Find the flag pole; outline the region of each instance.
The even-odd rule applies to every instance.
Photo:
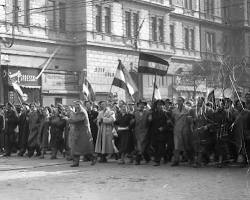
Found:
[[[154,86],[153,90],[152,101],[153,104],[154,100],[155,93],[156,83],[156,72],[154,77],[154,81],[153,88]]]

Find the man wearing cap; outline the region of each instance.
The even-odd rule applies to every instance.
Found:
[[[12,150],[14,143],[15,134],[15,130],[18,124],[18,118],[17,114],[13,105],[9,102],[8,104],[7,102],[7,111],[5,117],[5,134],[6,142],[5,147],[6,151],[4,155],[5,156],[10,156],[12,152]]]
[[[147,102],[142,100],[140,100],[137,104],[137,109],[134,114],[134,119],[132,122],[134,125],[135,144],[136,154],[136,165],[140,165],[140,163],[142,159],[142,155],[143,155],[145,160],[148,162],[150,159],[148,155],[145,151],[147,146],[148,146],[149,140],[148,135],[149,121],[151,120],[150,113],[149,111],[144,108],[147,106]]]

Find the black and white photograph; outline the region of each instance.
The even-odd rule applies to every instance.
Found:
[[[250,0],[0,0],[0,200],[250,200]]]

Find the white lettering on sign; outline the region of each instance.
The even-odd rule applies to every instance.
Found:
[[[15,73],[9,73],[9,77],[12,79],[14,79],[17,83],[24,82],[33,82],[37,81],[36,78],[36,76],[32,75],[22,74],[20,70],[19,70]]]

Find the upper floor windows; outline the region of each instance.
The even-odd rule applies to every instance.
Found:
[[[184,30],[184,48],[188,50],[195,50],[195,33],[193,28],[189,28],[185,27]]]
[[[19,1],[17,0],[13,0],[13,23],[14,25],[18,25],[19,21],[19,8],[20,10],[19,5]]]
[[[95,7],[96,11],[96,18],[95,16],[96,20],[96,31],[98,32],[102,32],[102,9],[100,5],[96,5]]]
[[[111,33],[111,11],[110,7],[105,7],[105,14],[104,18],[105,24],[105,32],[107,33]]]
[[[96,5],[95,8],[95,27],[97,32],[103,32],[110,34],[111,32],[111,8],[109,7],[103,7],[100,5]]]
[[[192,10],[193,8],[193,0],[184,0],[184,8],[187,9]]]
[[[57,24],[56,9],[57,11],[56,3],[55,1],[49,0],[48,3],[48,17],[50,18],[49,23],[49,27],[50,29],[54,29],[55,31]]]
[[[204,0],[204,13],[208,14],[209,15],[214,15],[214,0]]]
[[[163,42],[164,40],[164,21],[163,17],[156,16],[152,16],[151,19],[151,39],[154,41]]]
[[[25,2],[24,7],[25,5],[24,10],[24,25],[29,26],[30,26],[30,0],[25,0]]]
[[[171,47],[175,47],[175,27],[172,23],[170,26],[170,45]]]
[[[125,21],[125,36],[129,38],[134,37],[138,37],[139,31],[138,33],[139,29],[139,14],[138,12],[130,11],[125,11],[125,17],[124,15]]]
[[[59,29],[62,33],[63,32],[66,30],[66,4],[61,2],[59,4]]]
[[[131,12],[127,11],[125,13],[125,36],[127,37],[131,37]]]
[[[206,51],[212,53],[216,53],[216,42],[215,33],[207,32],[205,33],[206,41]]]

